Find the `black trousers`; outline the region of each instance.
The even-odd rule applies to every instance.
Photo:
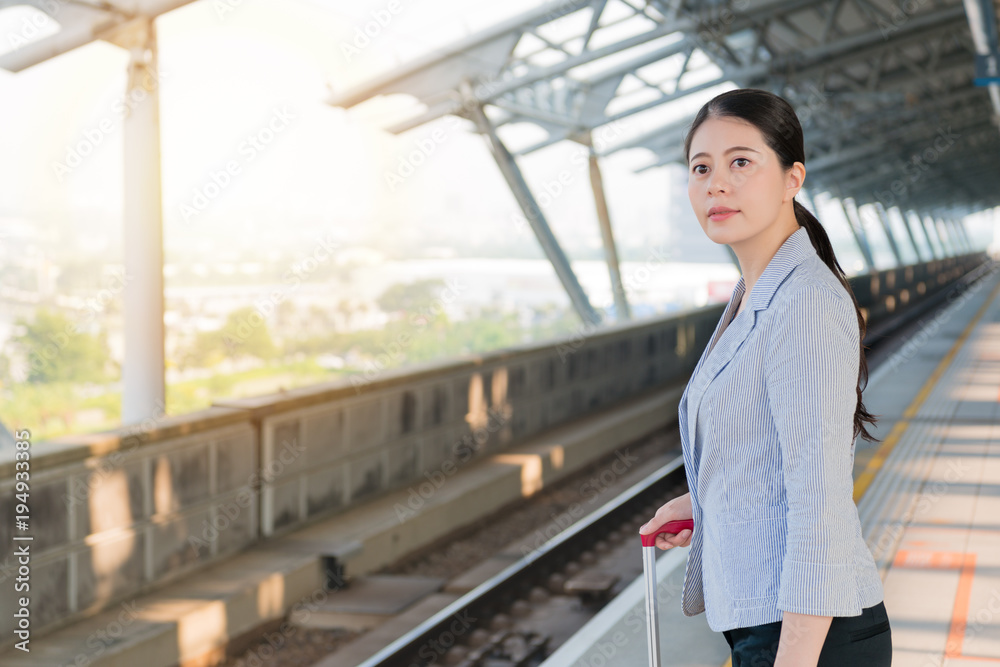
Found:
[[[891,630],[884,603],[884,602],[862,610],[861,615],[852,617],[832,617],[830,628],[818,660],[818,667],[890,667],[892,658]],[[755,626],[722,631],[732,650],[732,667],[773,667],[780,637],[782,621]]]

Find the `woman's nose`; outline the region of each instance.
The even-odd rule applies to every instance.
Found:
[[[709,194],[713,194],[727,191],[729,187],[729,182],[717,171],[713,171],[708,180],[707,190]]]

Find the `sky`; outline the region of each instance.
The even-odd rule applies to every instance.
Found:
[[[195,243],[212,232],[224,238],[250,228],[261,234],[287,228],[287,218],[312,218],[349,236],[365,229],[371,239],[387,232],[424,238],[428,229],[442,229],[476,240],[520,238],[534,244],[531,228],[515,223],[519,210],[484,141],[465,120],[448,117],[396,136],[381,129],[414,103],[403,96],[378,99],[347,110],[330,106],[325,100],[396,66],[538,5],[527,1],[441,0],[334,2],[315,0],[201,0],[158,18],[162,170],[166,243]],[[0,99],[17,101],[0,107],[0,183],[0,218],[65,219],[78,222],[83,244],[91,241],[83,231],[97,219],[118,234],[124,173],[121,125],[127,57],[125,50],[100,40],[16,74],[0,71]],[[564,142],[518,159],[536,194],[553,187],[562,190],[545,210],[558,237],[585,237],[595,248],[600,242],[583,147]],[[648,162],[652,155],[640,149],[605,158],[602,165],[615,226],[621,242],[639,243],[651,232],[662,241],[670,179],[659,169],[634,175],[633,167]],[[238,175],[201,209],[191,213],[213,176],[235,159],[241,167]],[[400,184],[389,183],[387,173],[399,171],[402,158],[421,146],[430,146],[425,163]],[[23,20],[0,14],[0,50],[21,30]],[[511,147],[538,138],[537,127],[502,128]],[[260,151],[247,151],[247,141],[278,120],[281,128]],[[624,129],[638,133],[642,128],[637,120]],[[433,132],[444,139],[427,143]]]
[[[485,142],[464,120],[447,117],[396,136],[382,130],[413,102],[404,96],[377,99],[347,110],[327,105],[328,97],[540,4],[529,0],[200,0],[158,18],[164,239],[167,248],[193,249],[213,242],[264,246],[331,228],[348,242],[375,242],[389,234],[401,239],[455,238],[481,243],[515,240],[536,244],[529,227],[519,223],[519,210]],[[127,55],[120,47],[99,40],[16,74],[0,71],[0,164],[0,220],[62,220],[77,230],[80,247],[100,243],[95,227],[120,239],[124,170],[121,126]],[[623,245],[664,242],[667,215],[676,214],[696,226],[687,198],[667,168],[633,173],[653,156],[642,148],[602,158],[602,169],[617,241]],[[557,238],[599,248],[600,238],[582,146],[566,141],[517,159],[537,197],[557,193],[541,203]],[[0,50],[10,47],[12,35],[24,34],[24,16],[10,9],[0,12]],[[632,136],[663,121],[648,113],[628,118],[610,130]],[[540,137],[537,127],[501,127],[503,139],[516,148]],[[426,160],[399,184],[388,179],[415,150],[423,150]],[[208,199],[213,179],[235,160],[240,172]],[[251,137],[271,137],[259,150],[248,148]],[[720,90],[711,90],[689,102],[695,108]],[[839,222],[836,206],[829,221],[833,235]]]

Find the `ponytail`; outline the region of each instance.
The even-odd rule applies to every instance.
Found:
[[[854,419],[854,439],[860,434],[863,439],[872,442],[879,442],[865,427],[865,423],[876,424],[877,418],[866,410],[862,398],[863,389],[868,385],[868,369],[864,341],[867,328],[857,300],[844,272],[837,260],[827,233],[819,221],[805,206],[793,199],[793,209],[798,223],[806,229],[812,244],[820,257],[845,288],[854,305],[858,321],[861,344],[859,379],[857,390],[857,403]]]

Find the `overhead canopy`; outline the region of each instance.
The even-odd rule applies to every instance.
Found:
[[[45,14],[59,25],[59,31],[36,40],[26,35],[7,35],[13,50],[0,55],[0,69],[16,72],[20,71],[99,39],[109,39],[135,19],[144,18],[153,18],[187,4],[193,0],[129,0],[125,2],[111,2],[100,0],[0,0],[0,10],[18,6],[31,7]]]
[[[590,132],[628,118],[655,113],[661,118],[651,129],[599,145],[599,156],[638,146],[652,151],[653,159],[643,169],[683,160],[683,136],[703,99],[730,86],[765,88],[783,96],[795,106],[805,133],[807,188],[864,203],[876,202],[919,210],[964,213],[1000,205],[1000,135],[998,86],[974,86],[975,54],[996,52],[996,17],[990,0],[968,0],[969,12],[960,0],[900,4],[894,0],[788,0],[712,3],[701,0],[558,0],[516,17],[329,100],[332,105],[350,107],[375,96],[402,93],[417,97],[422,107],[410,117],[387,129],[399,133],[449,113],[471,118],[469,101],[483,103],[495,127],[526,122],[544,129],[548,138],[511,152],[520,155],[566,139],[589,142]]]

